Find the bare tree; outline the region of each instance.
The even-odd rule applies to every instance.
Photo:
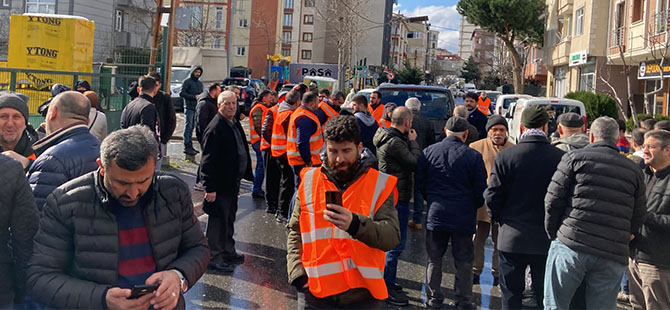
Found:
[[[628,119],[627,112],[630,108],[635,127],[639,125],[636,108],[633,102],[632,84],[633,82],[630,74],[633,69],[631,63],[632,61],[626,58],[624,54],[624,48],[622,36],[616,35],[615,41],[619,56],[623,64],[622,69],[618,74],[626,77],[626,84],[627,82],[625,101],[622,98],[619,92],[615,86],[611,84],[610,79],[612,66],[608,66],[608,68],[604,74],[599,75],[599,79],[608,87],[616,102],[620,112],[626,122]],[[627,56],[631,58],[631,55]]]
[[[125,29],[128,31],[144,35],[144,39],[142,41],[144,44],[143,48],[148,48],[151,41],[152,31],[154,24],[153,20],[155,16],[156,4],[156,0],[129,0],[128,6],[124,9],[124,13],[128,15],[126,20],[132,20],[134,23],[142,25],[142,29]]]
[[[204,47],[212,42],[217,33],[225,35],[224,29],[221,29],[226,25],[220,25],[223,27],[218,27],[215,14],[215,9],[213,4],[202,3],[204,4],[190,5],[188,6],[192,11],[191,23],[189,29],[178,31],[177,40],[178,46],[193,47]],[[222,18],[221,23],[226,20]],[[219,39],[223,39],[220,36]]]
[[[667,21],[663,21],[664,25],[661,26],[665,29],[665,34],[660,34],[656,33],[659,31],[652,31],[652,29],[648,29],[649,34],[647,36],[648,45],[650,49],[651,58],[658,63],[659,69],[659,81],[655,84],[655,88],[648,92],[645,89],[644,96],[644,102],[645,110],[648,115],[655,116],[656,111],[649,99],[650,95],[655,95],[663,91],[665,79],[664,78],[664,66],[667,64],[666,59],[670,50],[670,34],[666,31],[670,30],[667,24]],[[652,23],[649,27],[657,27],[656,23]],[[661,35],[665,38],[661,40]]]

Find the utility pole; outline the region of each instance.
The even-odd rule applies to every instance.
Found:
[[[233,45],[232,35],[233,25],[234,20],[233,19],[236,9],[235,0],[228,0],[230,1],[230,5],[228,29],[228,39],[227,62],[227,67],[228,77],[232,76],[231,75],[231,61]]]
[[[163,13],[168,13],[171,11],[166,11],[163,5],[163,0],[156,0],[156,12],[154,17],[154,21],[152,31],[152,43],[150,52],[150,56],[148,72],[153,72],[154,68],[157,50],[158,49],[159,33],[161,17]]]

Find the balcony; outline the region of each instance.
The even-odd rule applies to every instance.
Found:
[[[664,33],[668,30],[668,12],[669,11],[665,10],[652,15],[649,26],[650,28],[650,32],[654,35],[658,35]]]
[[[613,47],[620,46],[618,45],[624,46],[625,44],[625,32],[626,28],[624,27],[621,27],[614,29],[611,34],[611,46]]]

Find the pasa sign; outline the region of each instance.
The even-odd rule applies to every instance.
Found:
[[[337,79],[338,73],[337,65],[333,64],[293,64],[293,63],[289,65],[290,77],[289,79],[290,83],[295,84],[302,83],[305,76],[309,76],[326,77]]]

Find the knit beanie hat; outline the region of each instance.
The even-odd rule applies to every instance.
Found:
[[[545,125],[549,121],[549,117],[547,112],[544,106],[538,105],[531,105],[526,107],[523,112],[521,116],[521,123],[524,127],[529,128],[539,128]]]
[[[0,108],[12,108],[20,112],[23,116],[25,120],[26,124],[28,124],[29,116],[29,109],[27,103],[23,100],[18,95],[10,93],[2,93],[0,96]]]
[[[508,122],[502,116],[498,115],[492,115],[488,120],[486,126],[485,125],[486,132],[488,132],[490,128],[496,125],[504,125],[507,130],[509,129],[508,126]]]

